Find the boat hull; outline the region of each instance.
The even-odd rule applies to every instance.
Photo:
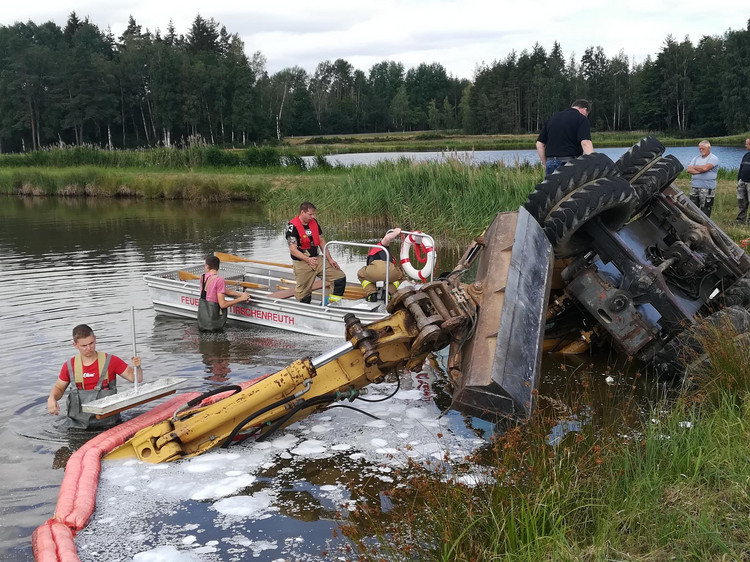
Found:
[[[335,304],[321,306],[320,295],[315,295],[311,304],[300,303],[293,298],[277,298],[272,295],[281,287],[290,288],[284,276],[290,277],[291,271],[243,264],[222,263],[219,273],[227,280],[227,288],[233,288],[231,282],[260,285],[262,289],[236,287],[250,293],[250,301],[228,307],[228,319],[234,323],[261,326],[323,337],[344,339],[345,334],[344,315],[353,313],[365,324],[387,316],[383,303],[370,303],[361,299],[355,300],[345,299]],[[144,279],[149,289],[156,313],[186,318],[196,319],[200,294],[199,279],[180,280],[180,273],[198,276],[205,270],[201,264],[158,273],[145,275]]]

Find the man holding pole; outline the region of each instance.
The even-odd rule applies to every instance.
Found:
[[[135,368],[128,366],[120,357],[96,351],[96,337],[92,329],[87,324],[80,324],[73,329],[73,346],[80,352],[62,365],[59,377],[48,396],[47,407],[50,414],[59,415],[59,402],[72,380],[75,382],[68,395],[66,427],[85,429],[101,429],[109,427],[119,422],[119,416],[113,416],[101,419],[82,411],[82,405],[116,393],[116,377],[118,375],[133,383],[137,375],[137,381],[142,382],[143,376],[140,357],[136,356],[131,358]]]

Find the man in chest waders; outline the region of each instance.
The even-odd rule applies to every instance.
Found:
[[[71,428],[86,429],[105,429],[120,422],[119,414],[98,420],[95,415],[82,412],[82,405],[116,393],[116,376],[121,376],[130,382],[134,381],[135,373],[133,367],[128,366],[120,357],[96,351],[96,336],[88,325],[82,324],[73,328],[73,346],[80,352],[62,365],[59,377],[49,395],[47,405],[49,413],[59,415],[59,402],[72,380],[74,384],[68,395],[66,426]],[[143,378],[140,357],[131,357],[140,383]]]
[[[212,254],[205,258],[205,272],[200,279],[201,294],[198,309],[198,327],[200,331],[219,331],[223,329],[227,320],[229,307],[249,300],[250,294],[227,289],[225,279],[218,273],[220,266],[220,259]],[[236,297],[232,300],[227,300],[226,296]]]

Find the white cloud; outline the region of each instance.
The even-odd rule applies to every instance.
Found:
[[[495,0],[399,0],[361,1],[325,0],[315,3],[304,0],[284,0],[273,2],[241,2],[234,0],[208,4],[194,0],[152,2],[115,0],[104,3],[91,1],[74,2],[64,7],[49,0],[6,5],[0,18],[2,24],[31,20],[37,23],[52,20],[63,26],[71,10],[119,36],[125,28],[131,14],[144,29],[164,31],[172,19],[178,33],[186,34],[196,14],[216,20],[244,40],[248,54],[260,50],[267,59],[269,73],[295,64],[312,73],[320,61],[342,58],[365,72],[374,64],[383,60],[396,60],[409,68],[422,63],[440,62],[452,75],[470,79],[477,65],[504,59],[512,51],[530,50],[537,42],[549,52],[555,40],[559,42],[567,60],[574,52],[578,60],[588,46],[601,46],[610,58],[620,51],[640,62],[648,55],[655,56],[670,33],[679,41],[688,35],[695,44],[705,35],[720,35],[730,29],[744,29],[750,13],[745,3],[738,0],[717,0],[708,5],[702,0],[688,0],[651,3],[585,1],[566,5],[546,0],[531,2],[499,2]]]

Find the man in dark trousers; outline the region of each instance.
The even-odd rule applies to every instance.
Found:
[[[589,154],[595,152],[591,139],[590,126],[588,118],[591,106],[590,101],[579,99],[573,102],[570,108],[556,113],[550,117],[544,125],[536,141],[536,148],[542,164],[545,168],[546,175],[550,175],[553,171],[566,162],[584,154]]]
[[[745,140],[745,147],[747,151],[743,157],[738,172],[737,192],[738,206],[738,214],[736,218],[737,223],[745,224],[747,221],[747,214],[750,197],[750,137]]]

